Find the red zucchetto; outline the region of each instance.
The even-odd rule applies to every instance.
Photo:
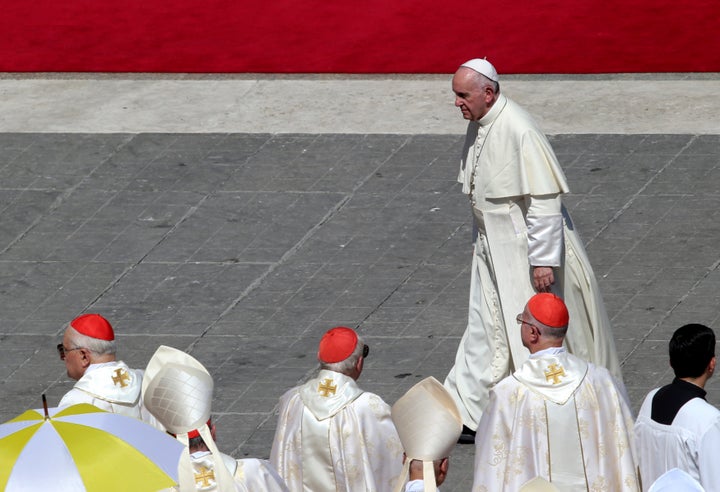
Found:
[[[88,313],[79,316],[70,322],[70,326],[80,333],[93,338],[108,341],[114,340],[114,332],[112,326],[105,318],[98,314]]]
[[[320,362],[329,363],[333,363],[340,362],[348,358],[353,352],[357,346],[358,338],[357,334],[353,329],[345,327],[336,327],[327,331],[320,340],[318,352],[318,358]]]
[[[549,327],[556,328],[562,328],[568,325],[569,319],[569,314],[566,305],[562,299],[550,293],[540,293],[533,296],[527,303],[528,309],[534,318],[541,323]]]

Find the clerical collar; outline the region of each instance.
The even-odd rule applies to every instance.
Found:
[[[478,120],[478,124],[481,126],[486,126],[491,124],[497,117],[507,104],[507,98],[502,94],[500,94],[495,102],[488,112],[483,117]]]
[[[651,408],[651,418],[652,420],[665,425],[671,425],[675,417],[684,404],[692,399],[697,398],[705,399],[706,391],[698,386],[683,380],[675,378],[672,383],[661,388],[657,391],[653,398]]]
[[[90,372],[94,370],[96,370],[106,366],[116,365],[119,361],[108,361],[110,362],[99,363],[95,363],[91,364],[86,368],[85,373]]]
[[[545,349],[541,350],[530,355],[529,358],[534,359],[550,355],[557,355],[566,352],[566,349],[563,347],[552,347]]]

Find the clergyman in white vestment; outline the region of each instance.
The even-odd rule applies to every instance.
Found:
[[[461,65],[452,80],[455,104],[469,121],[458,179],[469,198],[474,219],[474,238],[467,328],[459,344],[455,362],[444,383],[454,397],[468,429],[475,429],[488,400],[489,388],[521,366],[529,354],[512,333],[516,314],[521,311],[528,298],[537,292],[552,292],[564,299],[571,315],[571,326],[565,345],[569,351],[582,359],[607,368],[621,384],[622,378],[609,320],[588,258],[567,211],[562,204],[561,195],[569,191],[563,172],[547,139],[529,115],[515,103],[500,92],[497,71],[487,60],[475,59]]]
[[[490,401],[477,429],[473,492],[515,492],[534,477],[542,477],[562,492],[599,491],[639,491],[632,445],[632,416],[624,396],[607,370],[572,355],[562,346],[568,323],[568,312],[562,300],[550,293],[541,293],[531,297],[521,315],[517,315],[516,335],[532,354],[512,375],[502,380],[490,391]]]
[[[272,447],[270,460],[292,492],[389,492],[397,482],[402,469],[402,447],[396,430],[391,419],[390,408],[379,396],[362,390],[356,382],[362,371],[367,351],[367,347],[351,328],[337,327],[328,331],[321,339],[318,352],[321,369],[316,377],[303,384],[288,391],[281,397],[277,428]]]
[[[701,484],[706,491],[720,492],[720,467],[718,461],[720,454],[720,411],[705,400],[706,392],[704,388],[709,378],[713,375],[716,364],[715,349],[716,338],[712,328],[699,324],[687,324],[675,331],[669,343],[670,364],[675,374],[675,379],[668,385],[652,390],[645,399],[641,408],[634,428],[640,473],[644,490],[647,491],[654,482],[667,471],[677,468],[687,473]]]
[[[404,449],[404,466],[402,475],[393,491],[398,492],[439,492],[439,487],[445,480],[449,467],[449,457],[462,430],[462,421],[458,410],[452,398],[444,387],[434,377],[428,377],[415,385],[393,405],[391,414]]]
[[[116,413],[142,420],[160,429],[164,430],[154,417],[142,406],[141,391],[143,371],[129,368],[124,362],[116,360],[116,345],[114,331],[109,322],[102,315],[89,313],[79,316],[70,322],[64,333],[63,342],[57,346],[60,357],[64,362],[69,377],[76,380],[75,386],[61,398],[58,406],[63,407],[86,402],[108,412]]]
[[[143,382],[143,399],[146,406],[177,439],[186,446],[178,464],[179,486],[162,492],[194,492],[198,491],[229,492],[289,492],[282,479],[266,460],[251,459],[237,460],[220,452],[215,443],[215,427],[210,418],[214,383],[212,377],[204,366],[192,356],[171,347],[160,346],[150,360],[146,369],[146,376]]]

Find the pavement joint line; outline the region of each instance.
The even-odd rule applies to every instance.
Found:
[[[641,339],[640,341],[621,362],[621,366],[638,350],[642,343],[648,340],[653,331],[669,317],[695,290],[703,282],[720,266],[720,258],[709,268],[708,268],[705,274],[694,282],[694,283],[666,312],[651,328]],[[662,272],[658,272],[659,275]]]
[[[655,180],[659,176],[669,167],[671,166],[680,155],[696,141],[698,137],[697,135],[692,135],[692,138],[671,158],[641,186],[619,210],[612,216],[609,221],[596,231],[589,240],[586,241],[585,245],[586,249],[593,241],[604,233],[606,229],[618,219],[634,204],[637,199]]]

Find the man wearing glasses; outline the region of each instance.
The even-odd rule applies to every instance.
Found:
[[[64,361],[68,376],[77,381],[72,389],[64,395],[58,406],[62,407],[82,403],[88,403],[107,411],[141,419],[157,427],[162,428],[155,418],[143,407],[141,395],[142,379],[143,371],[129,368],[124,362],[116,360],[116,346],[113,327],[102,315],[88,313],[80,316],[71,321],[65,331],[62,343],[57,345],[59,356]]]
[[[345,327],[336,327],[325,333],[319,344],[318,357],[321,369],[316,377],[304,384],[291,389],[281,397],[278,423],[270,458],[271,463],[293,491],[334,492],[386,491],[392,489],[401,474],[403,449],[391,417],[390,407],[377,395],[362,390],[356,382],[362,372],[369,349],[352,329]]]
[[[523,312],[518,315],[515,335],[530,352],[529,358],[511,375],[502,380],[490,390],[489,404],[480,421],[477,432],[473,490],[504,491],[520,491],[524,484],[538,476],[552,483],[558,490],[572,492],[602,490],[637,492],[639,488],[632,446],[633,419],[622,388],[606,368],[597,366],[569,353],[563,345],[568,328],[569,313],[563,300],[550,293],[541,293],[533,296],[527,303]]]

